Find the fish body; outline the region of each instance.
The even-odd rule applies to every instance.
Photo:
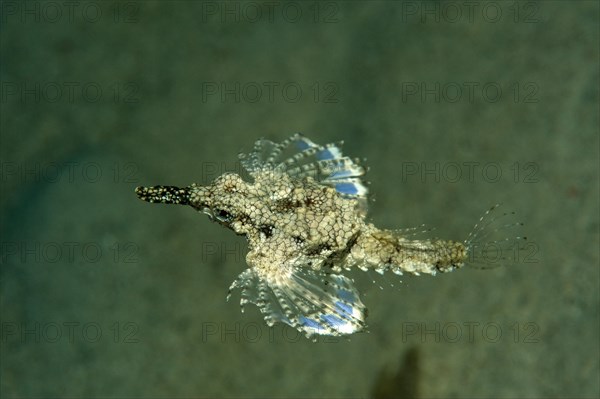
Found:
[[[231,285],[230,290],[241,288],[241,307],[250,302],[258,306],[269,326],[281,321],[308,335],[346,335],[365,330],[367,311],[353,282],[345,273],[351,269],[374,270],[380,273],[391,271],[397,274],[434,274],[461,268],[468,256],[468,242],[439,240],[414,240],[397,231],[377,228],[366,219],[368,189],[363,179],[366,171],[359,161],[342,155],[341,144],[318,145],[299,133],[280,143],[259,139],[250,154],[240,154],[241,164],[253,179],[249,183],[234,173],[225,173],[206,186],[192,184],[188,187],[160,186],[136,188],[137,196],[146,202],[187,205],[208,215],[210,219],[247,238],[249,251],[246,257],[248,267]]]

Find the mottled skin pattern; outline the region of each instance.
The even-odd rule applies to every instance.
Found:
[[[405,272],[414,274],[444,272],[462,266],[467,255],[464,243],[452,241],[409,240],[390,230],[380,230],[373,225],[365,222],[365,216],[358,211],[356,200],[341,197],[335,189],[318,184],[310,177],[297,180],[279,172],[265,171],[256,175],[254,184],[245,182],[237,174],[227,173],[217,178],[210,186],[202,187],[194,184],[187,188],[141,187],[136,190],[139,197],[145,201],[181,204],[187,204],[208,214],[214,220],[248,238],[249,252],[246,258],[249,266],[257,268],[260,274],[278,274],[277,265],[293,262],[305,264],[315,269],[328,267],[337,273],[355,266],[363,269],[390,270],[398,274]],[[299,254],[303,259],[298,262]]]
[[[348,334],[364,329],[366,311],[351,280],[340,273],[354,268],[371,269],[381,273],[389,270],[397,274],[408,273],[412,274],[446,272],[462,266],[467,256],[467,246],[460,242],[436,240],[411,240],[394,231],[379,229],[366,221],[366,189],[361,180],[364,170],[358,163],[343,156],[337,145],[320,146],[298,134],[279,144],[263,140],[257,142],[253,153],[241,156],[244,165],[251,175],[253,182],[246,182],[237,174],[225,173],[206,186],[193,185],[183,188],[169,186],[139,187],[135,190],[139,198],[147,202],[188,205],[208,215],[213,220],[248,238],[249,250],[246,259],[250,268],[240,275],[231,288],[243,288],[241,306],[248,302],[256,303],[265,315],[266,323],[284,322],[308,334]],[[301,151],[289,158],[282,158],[281,153],[295,143]]]

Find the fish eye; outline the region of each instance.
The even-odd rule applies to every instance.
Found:
[[[225,223],[231,222],[232,218],[233,219],[232,215],[228,212],[222,209],[215,209],[213,213],[215,219],[220,222]]]

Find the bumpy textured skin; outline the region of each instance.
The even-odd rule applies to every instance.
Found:
[[[278,144],[265,140],[258,140],[252,153],[240,156],[243,165],[253,179],[248,183],[235,173],[224,173],[208,186],[193,185],[183,188],[169,186],[139,187],[135,190],[139,198],[148,202],[188,205],[208,215],[213,220],[248,238],[249,248],[246,258],[249,268],[238,277],[230,288],[242,288],[241,305],[250,302],[259,306],[267,323],[284,322],[311,336],[317,334],[340,335],[357,332],[365,328],[366,310],[351,280],[341,273],[354,268],[373,269],[381,273],[389,270],[397,274],[432,274],[449,271],[462,266],[467,256],[467,248],[462,242],[435,240],[411,240],[394,231],[379,229],[366,221],[366,200],[368,191],[361,179],[365,172],[358,162],[342,155],[338,144],[319,146],[301,135],[297,134]]]

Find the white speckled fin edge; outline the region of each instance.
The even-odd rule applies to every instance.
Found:
[[[251,268],[246,270],[235,280],[229,289],[242,288],[242,295],[240,303],[242,307],[248,302],[256,304],[260,309],[264,316],[266,323],[271,326],[277,322],[288,324],[309,337],[316,335],[328,335],[337,336],[353,334],[362,330],[366,327],[365,321],[367,312],[351,279],[342,275],[318,273],[309,268],[294,267],[293,271],[286,277],[271,281],[267,281],[258,277],[257,273]]]

